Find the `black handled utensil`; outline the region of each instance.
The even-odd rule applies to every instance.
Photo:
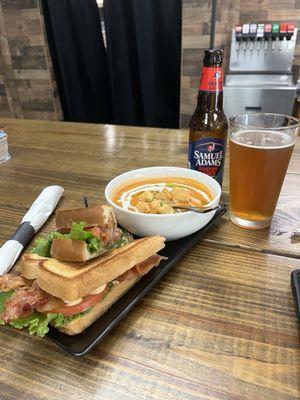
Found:
[[[296,306],[298,319],[300,320],[300,269],[296,269],[298,270],[294,270],[291,274],[291,283],[294,295]]]

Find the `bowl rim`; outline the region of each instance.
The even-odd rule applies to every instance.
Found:
[[[153,170],[161,168],[164,169],[168,169],[170,168],[183,170],[194,171],[199,174],[204,175],[211,180],[216,184],[217,184],[217,188],[219,193],[206,205],[208,205],[215,201],[218,197],[220,198],[222,193],[222,189],[219,183],[213,178],[201,172],[186,168],[182,167],[166,166],[156,166],[152,167],[146,167],[130,170],[118,175],[113,178],[107,183],[105,187],[104,194],[106,200],[112,207],[116,207],[119,210],[128,214],[140,216],[148,218],[181,218],[188,215],[195,214],[195,213],[191,211],[187,211],[182,213],[168,214],[160,214],[142,213],[130,210],[125,209],[119,206],[111,200],[107,193],[109,185],[115,180],[128,173],[131,173],[143,170]],[[201,215],[203,214],[198,214]]]

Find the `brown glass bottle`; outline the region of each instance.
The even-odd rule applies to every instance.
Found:
[[[194,169],[207,174],[215,178],[220,184],[222,184],[225,153],[228,125],[227,119],[223,110],[223,79],[222,62],[223,54],[222,50],[206,50],[204,55],[202,72],[199,87],[198,97],[196,109],[190,121],[189,146],[189,168]]]

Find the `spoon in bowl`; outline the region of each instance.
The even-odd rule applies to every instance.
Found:
[[[169,205],[174,208],[180,210],[188,211],[192,211],[198,213],[206,213],[217,210],[221,209],[224,207],[221,205],[219,205],[211,207],[204,207],[186,206],[182,206],[175,203],[170,203]]]

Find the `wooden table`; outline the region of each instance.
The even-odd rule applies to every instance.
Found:
[[[49,340],[32,337],[24,332],[5,327],[0,327],[1,358],[0,377],[0,399],[84,399],[232,399],[271,400],[300,399],[300,356],[299,331],[290,284],[290,271],[300,267],[300,243],[291,244],[290,236],[293,230],[300,227],[300,142],[298,140],[271,228],[260,231],[248,231],[237,228],[225,216],[201,243],[195,246],[110,334],[105,340],[86,356],[78,359],[67,355]],[[9,134],[9,146],[12,156],[10,161],[0,165],[0,238],[1,244],[12,234],[20,219],[44,186],[54,184],[64,185],[65,193],[62,205],[80,205],[82,195],[103,201],[103,189],[111,178],[127,170],[146,166],[165,165],[185,166],[187,159],[187,131],[144,128],[6,119],[2,123]],[[43,234],[54,227],[52,219],[43,230]],[[226,176],[224,186],[225,198],[228,186]]]

